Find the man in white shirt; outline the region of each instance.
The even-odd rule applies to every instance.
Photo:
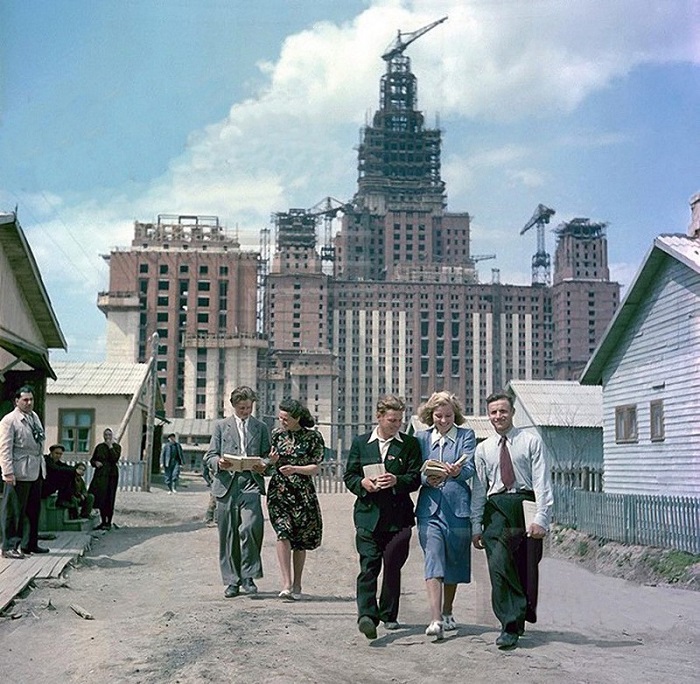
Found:
[[[406,406],[401,398],[391,395],[381,397],[377,404],[377,425],[371,432],[354,438],[345,467],[344,480],[347,487],[357,498],[354,507],[354,521],[356,529],[356,546],[360,559],[360,572],[357,578],[358,629],[369,639],[377,638],[377,625],[382,620],[386,629],[393,630],[399,627],[398,616],[401,587],[401,570],[408,557],[412,527],[415,523],[414,508],[410,493],[420,487],[420,471],[422,460],[419,444],[415,437],[400,432]],[[384,472],[376,477],[366,474],[381,464]],[[383,572],[382,586],[377,603],[377,584],[379,573]]]
[[[473,546],[486,551],[492,588],[492,607],[503,628],[496,642],[500,649],[514,648],[524,631],[525,622],[537,622],[538,564],[542,556],[542,540],[547,533],[553,501],[549,468],[546,462],[542,442],[536,434],[513,426],[514,407],[512,396],[502,392],[490,395],[486,400],[489,419],[497,433],[478,445],[475,454],[476,473],[472,489],[472,506]],[[523,501],[535,503],[534,519],[525,527]]]
[[[48,549],[38,546],[38,527],[41,497],[41,482],[46,473],[43,453],[44,429],[38,416],[33,410],[34,401],[33,388],[23,385],[15,394],[15,409],[0,420],[0,467],[4,484],[1,515],[2,533],[2,558],[21,559],[32,553],[47,553]]]
[[[208,468],[212,475],[212,492],[216,499],[216,517],[219,534],[219,561],[226,599],[238,596],[240,592],[254,595],[258,590],[254,580],[263,577],[261,556],[264,521],[260,497],[265,494],[264,465],[254,466],[253,470],[236,472],[233,465],[223,457],[225,453],[236,456],[258,456],[266,459],[270,451],[270,435],[267,426],[252,415],[253,407],[257,399],[256,391],[246,386],[240,386],[233,390],[230,399],[233,410],[233,416],[216,422],[208,450],[203,459],[203,467]]]

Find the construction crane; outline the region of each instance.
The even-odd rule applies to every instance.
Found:
[[[351,209],[351,205],[347,202],[343,202],[332,197],[328,196],[307,210],[308,214],[315,217],[322,217],[323,221],[323,241],[321,247],[321,258],[322,262],[328,262],[332,263],[335,259],[335,249],[332,244],[332,223],[339,213],[346,213]]]
[[[532,259],[532,285],[549,285],[551,282],[551,259],[545,248],[545,225],[549,223],[551,216],[555,214],[555,210],[549,208],[539,203],[531,218],[520,231],[520,235],[522,235],[533,227],[537,227],[537,250]]]
[[[476,263],[480,261],[494,259],[496,258],[496,254],[483,254],[481,255],[473,255],[469,258],[475,263]]]
[[[387,48],[381,58],[389,63],[395,57],[402,54],[409,45],[423,35],[438,25],[446,21],[448,17],[444,17],[429,24],[415,31],[403,33],[399,30],[395,39]]]

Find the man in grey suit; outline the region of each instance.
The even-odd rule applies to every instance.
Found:
[[[219,534],[219,560],[223,582],[226,587],[224,594],[228,599],[241,593],[256,594],[258,590],[254,580],[263,576],[261,557],[264,522],[260,496],[265,494],[264,465],[256,466],[253,471],[233,472],[233,465],[222,458],[224,454],[267,457],[270,450],[270,434],[266,425],[251,415],[257,396],[254,390],[245,385],[233,390],[230,399],[234,412],[233,416],[217,422],[203,463],[212,473],[212,492],[216,499],[216,516]]]

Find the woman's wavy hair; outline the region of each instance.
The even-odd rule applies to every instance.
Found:
[[[299,422],[300,426],[304,428],[310,428],[315,425],[315,421],[306,407],[299,400],[288,398],[284,398],[279,405],[279,410],[286,412]]]
[[[433,414],[438,407],[448,405],[453,409],[455,425],[461,425],[464,421],[463,408],[458,398],[453,394],[446,391],[440,391],[432,394],[428,400],[418,409],[418,417],[421,422],[429,426],[434,425]]]

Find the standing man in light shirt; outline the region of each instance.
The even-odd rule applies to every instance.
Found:
[[[15,392],[15,409],[0,420],[0,467],[4,484],[1,513],[2,535],[2,558],[21,559],[32,553],[47,553],[48,549],[38,546],[38,528],[41,498],[41,483],[46,474],[43,452],[44,430],[38,415],[33,410],[34,401],[33,388],[24,385]]]
[[[513,426],[514,407],[511,395],[501,392],[487,396],[487,413],[496,433],[478,445],[475,454],[476,475],[472,486],[472,506],[473,546],[486,551],[492,590],[492,607],[503,628],[495,643],[501,649],[514,648],[524,631],[525,620],[532,623],[537,621],[538,564],[542,556],[543,539],[549,528],[550,514],[553,501],[550,474],[541,440],[535,433]],[[523,501],[536,502],[534,521],[525,528]]]
[[[407,559],[410,546],[411,528],[415,524],[414,509],[410,494],[420,486],[421,452],[417,439],[400,431],[404,416],[405,404],[399,397],[388,395],[379,399],[377,406],[377,425],[371,432],[357,437],[353,440],[345,468],[344,480],[347,487],[357,498],[354,507],[354,522],[356,529],[356,546],[360,561],[360,572],[357,578],[358,629],[369,639],[377,638],[377,625],[382,620],[386,629],[393,630],[399,628],[398,615],[401,586],[401,570]],[[364,466],[382,464],[386,472],[374,479],[365,475]],[[383,577],[380,595],[377,603],[377,581],[383,568]]]
[[[264,465],[256,466],[253,471],[234,472],[234,465],[223,458],[224,453],[239,456],[257,456],[267,459],[270,451],[270,434],[266,425],[251,415],[257,398],[255,391],[248,386],[241,386],[233,390],[230,399],[235,415],[216,422],[208,450],[203,459],[205,468],[209,468],[212,478],[212,492],[216,499],[216,517],[219,535],[219,563],[225,589],[224,596],[228,598],[238,596],[241,591],[247,594],[255,594],[258,590],[254,580],[263,576],[261,556],[264,522],[260,496],[265,494]]]

